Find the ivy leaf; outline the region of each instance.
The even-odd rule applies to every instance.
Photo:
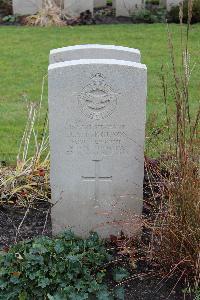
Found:
[[[117,282],[121,282],[121,281],[129,276],[129,272],[124,268],[121,267],[121,268],[114,269],[113,274],[113,279]]]
[[[62,242],[61,241],[57,241],[54,247],[55,250],[57,254],[59,254],[63,252],[64,251],[64,247]]]
[[[20,293],[19,298],[19,300],[27,300],[27,294],[25,292],[21,292],[23,293]]]
[[[67,258],[70,262],[75,263],[75,262],[79,262],[79,258],[77,256],[73,255],[68,255]]]
[[[70,296],[70,300],[83,300],[88,299],[88,294],[86,293],[79,294],[76,293],[70,294],[69,298]]]
[[[115,295],[116,299],[120,300],[124,300],[125,298],[125,292],[124,287],[117,287],[115,290]]]
[[[98,283],[101,283],[102,282],[104,277],[105,277],[106,273],[106,270],[102,270],[102,271],[97,273],[96,275],[96,279]]]
[[[61,294],[57,293],[56,294],[52,296],[53,295],[47,294],[48,299],[51,300],[64,300],[67,298],[63,298],[63,296]]]
[[[50,283],[50,280],[47,278],[43,278],[39,281],[38,286],[43,288],[47,287]]]
[[[80,290],[85,288],[85,285],[83,281],[81,280],[79,280],[75,286],[76,290],[79,291],[80,291]]]
[[[67,231],[66,231],[60,235],[60,237],[65,239],[67,241],[71,241],[75,239],[75,237],[74,233],[70,230],[69,230]]]
[[[44,254],[48,251],[47,250],[44,245],[41,244],[42,240],[41,242],[35,242],[32,246],[32,248],[31,253],[34,254]]]
[[[34,280],[36,277],[36,273],[34,272],[32,272],[28,274],[28,277],[32,280]]]
[[[16,299],[17,299],[18,293],[17,289],[16,291],[6,292],[5,294],[0,291],[0,295],[1,299],[5,300]]]
[[[53,296],[49,294],[47,294],[48,299],[51,300],[55,300],[54,296]]]
[[[97,299],[100,300],[113,300],[113,297],[107,289],[106,288],[102,290],[100,290],[97,294]]]
[[[18,284],[20,282],[19,278],[15,276],[11,276],[10,278],[10,282],[14,284]]]
[[[8,286],[8,282],[4,281],[5,280],[0,279],[0,289],[2,290]]]
[[[98,289],[99,287],[99,285],[96,280],[92,280],[91,284],[90,285],[91,287],[94,291]]]
[[[99,237],[97,233],[95,232],[91,232],[90,235],[89,240],[91,240],[93,242],[99,242]]]

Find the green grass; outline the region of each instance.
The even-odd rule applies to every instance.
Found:
[[[50,49],[70,45],[90,43],[113,44],[126,46],[140,49],[142,54],[142,62],[146,64],[148,68],[148,93],[147,112],[148,120],[147,131],[149,135],[155,128],[163,126],[164,110],[160,77],[161,64],[170,62],[167,49],[167,38],[166,25],[162,24],[145,25],[115,25],[83,26],[59,28],[41,28],[19,27],[0,27],[0,160],[14,161],[25,124],[26,114],[25,103],[23,99],[25,93],[30,101],[38,101],[40,97],[42,80],[43,76],[47,73],[48,63],[48,57]],[[190,42],[192,60],[196,62],[196,66],[193,75],[193,79],[191,83],[191,97],[194,102],[199,98],[199,87],[200,43],[200,24],[192,26]],[[180,37],[178,25],[170,25],[174,37],[176,53],[179,54]],[[47,108],[47,88],[45,88],[45,105]]]

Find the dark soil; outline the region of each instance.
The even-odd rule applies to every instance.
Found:
[[[51,227],[50,208],[50,204],[47,202],[43,202],[41,201],[35,204],[34,208],[28,208],[30,209],[6,205],[0,205],[0,248],[8,247],[16,242],[26,239],[30,239],[34,237],[42,235],[46,235],[51,236]]]
[[[191,296],[187,295],[183,295],[182,288],[181,286],[178,286],[174,292],[173,289],[174,285],[175,287],[176,282],[177,281],[173,280],[165,282],[165,281],[161,283],[161,279],[157,278],[155,278],[147,277],[147,278],[139,280],[139,279],[136,280],[131,282],[131,280],[129,283],[126,287],[126,300],[184,300],[191,300],[194,298]]]
[[[119,17],[111,16],[96,16],[95,19],[95,24],[99,25],[100,24],[129,24],[133,23],[132,18],[128,17],[122,17],[124,16]]]

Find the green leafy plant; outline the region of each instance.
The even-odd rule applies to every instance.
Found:
[[[125,268],[121,267],[119,268],[115,268],[113,271],[113,278],[116,282],[120,282],[125,279],[129,276],[129,273]]]
[[[144,3],[146,4],[159,5],[159,0],[148,0]]]
[[[198,288],[195,292],[195,300],[200,300],[200,288]]]
[[[193,297],[194,300],[200,300],[200,289],[199,287],[195,288],[188,287],[183,290],[184,298],[184,300],[187,296],[192,297]]]
[[[132,19],[133,23],[158,23],[165,22],[165,10],[161,9],[155,9],[153,10],[145,9],[143,10],[137,11],[132,15]]]
[[[44,237],[20,243],[12,247],[7,253],[2,252],[0,256],[0,299],[9,300],[17,300],[42,299],[57,300],[72,299],[76,300],[93,299],[105,300],[108,299],[124,299],[124,291],[121,287],[112,292],[107,288],[106,279],[108,273],[105,267],[111,262],[112,257],[96,233],[91,233],[90,237],[86,239],[82,239],[75,236],[71,231],[67,231],[56,238],[52,239]],[[119,282],[130,274],[124,269],[119,268],[114,271],[114,278],[116,282]]]
[[[6,23],[11,23],[11,24],[16,22],[17,20],[17,16],[13,15],[8,15],[6,16],[1,20]]]

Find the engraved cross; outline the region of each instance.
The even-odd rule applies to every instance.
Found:
[[[83,181],[88,182],[94,182],[95,184],[94,201],[95,199],[96,204],[98,204],[99,198],[99,182],[112,182],[112,176],[99,176],[99,166],[100,160],[93,160],[93,161],[95,164],[95,175],[93,176],[85,177],[87,176],[82,176]]]

